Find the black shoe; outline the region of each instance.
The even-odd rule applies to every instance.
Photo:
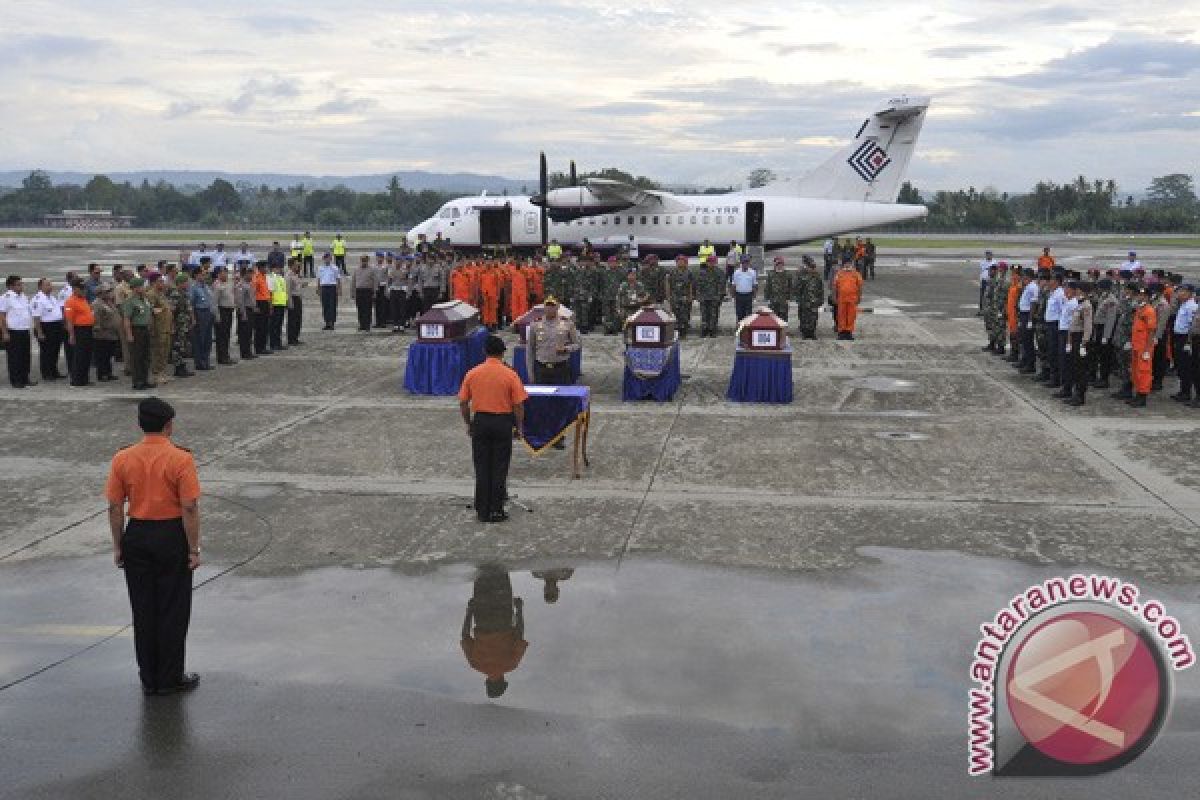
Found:
[[[200,680],[199,673],[184,673],[174,685],[162,688],[150,689],[143,687],[144,694],[158,696],[165,696],[178,693],[191,691],[197,687]]]
[[[495,523],[507,521],[509,519],[509,515],[503,511],[494,512],[488,517],[488,522]]]
[[[1051,395],[1052,397],[1064,399],[1072,396],[1072,392],[1068,389],[1061,389]]]
[[[1069,398],[1065,400],[1065,404],[1067,405],[1076,407],[1085,405],[1085,399],[1076,395]]]
[[[1137,394],[1130,399],[1125,401],[1127,405],[1137,408],[1143,408],[1147,406],[1147,395]]]

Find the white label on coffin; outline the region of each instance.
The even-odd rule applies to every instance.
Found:
[[[635,331],[635,341],[640,342],[661,343],[661,327],[650,325],[651,326],[638,325]]]
[[[777,331],[771,330],[756,330],[752,332],[753,336],[752,341],[754,347],[773,348],[777,346]]]
[[[431,339],[439,339],[444,338],[444,326],[441,324],[422,323],[420,327],[420,338]]]

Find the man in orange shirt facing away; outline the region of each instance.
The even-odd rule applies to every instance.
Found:
[[[505,675],[517,668],[529,644],[524,639],[523,599],[514,596],[508,572],[498,565],[482,565],[473,585],[473,595],[468,603],[461,633],[461,646],[470,666],[485,675],[485,689],[489,699],[503,695],[508,686]]]
[[[486,264],[482,270],[480,277],[480,306],[481,322],[491,330],[495,330],[498,325],[500,278],[498,274],[498,268]]]
[[[1028,282],[1029,278],[1020,267],[1014,266],[1006,299],[1006,327],[1010,348],[1009,354],[1005,360],[1015,364],[1019,359],[1018,321],[1019,321],[1018,303],[1021,293]]]
[[[834,278],[832,290],[838,331],[837,338],[841,340],[853,340],[857,313],[857,306],[861,299],[863,278],[852,262],[844,262]]]
[[[145,435],[140,443],[121,449],[113,458],[105,490],[116,565],[124,571],[132,611],[136,657],[144,694],[161,695],[195,688],[200,677],[184,671],[186,638],[191,612],[192,573],[200,565],[200,538],[198,500],[201,492],[191,452],[172,443],[174,409],[166,402],[153,396],[138,404],[138,422]]]
[[[509,293],[510,309],[510,317],[512,321],[517,320],[529,310],[529,299],[528,286],[526,274],[520,265],[510,265],[509,272],[510,289]]]
[[[1056,262],[1054,258],[1050,253],[1050,247],[1043,247],[1043,254],[1038,258],[1037,263],[1039,270],[1052,270],[1056,266]]]
[[[512,452],[513,430],[523,437],[524,423],[523,403],[528,396],[517,373],[501,360],[505,350],[504,340],[490,334],[485,341],[485,361],[467,372],[458,395],[460,411],[472,444],[472,456],[476,480],[473,504],[480,522],[501,522],[509,518],[504,509],[508,471]]]
[[[71,386],[82,387],[90,385],[90,373],[93,356],[93,329],[95,318],[92,308],[86,298],[86,288],[83,280],[77,278],[72,284],[72,294],[66,301],[63,308],[63,313],[67,328],[67,341],[72,346],[70,362],[68,366]]]
[[[267,261],[259,261],[256,265],[256,269],[251,282],[253,288],[256,310],[254,321],[254,343],[255,353],[259,355],[271,354],[273,352],[268,345],[268,337],[271,314],[271,293],[267,281]]]

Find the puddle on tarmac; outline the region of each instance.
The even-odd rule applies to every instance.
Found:
[[[874,434],[877,438],[898,441],[917,441],[926,440],[930,438],[928,434],[915,432],[889,431],[881,431]]]
[[[917,391],[918,385],[916,381],[880,376],[868,376],[850,381],[848,385],[855,389],[861,389],[878,392],[912,392]]]

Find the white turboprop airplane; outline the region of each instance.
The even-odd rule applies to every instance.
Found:
[[[774,182],[763,187],[717,195],[684,195],[641,189],[619,181],[591,178],[576,186],[547,190],[545,158],[541,162],[541,193],[533,196],[481,196],[456,198],[407,233],[408,242],[414,246],[422,233],[432,242],[439,235],[455,248],[508,247],[520,250],[534,249],[553,239],[565,247],[580,246],[586,237],[597,251],[613,251],[636,240],[640,254],[694,254],[706,239],[722,253],[732,240],[773,250],[824,237],[920,218],[928,213],[924,206],[895,203],[929,105],[929,98],[900,97],[867,119],[849,144],[802,179]]]

